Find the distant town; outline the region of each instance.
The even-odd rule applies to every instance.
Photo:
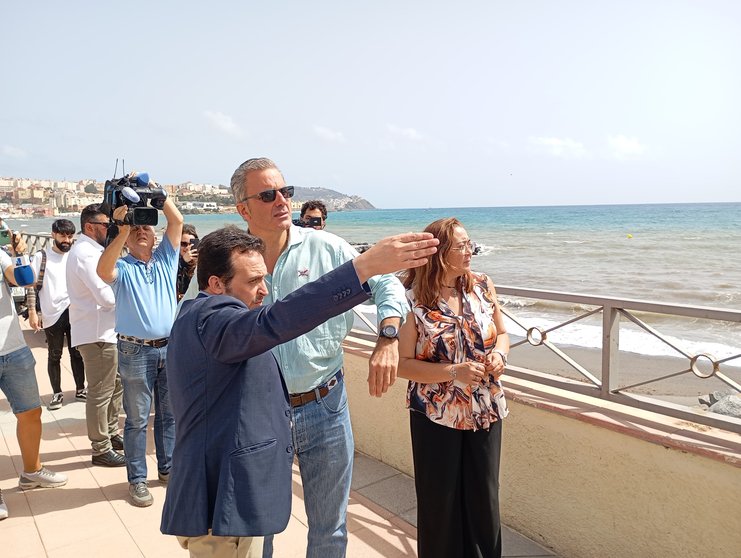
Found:
[[[77,181],[0,177],[0,216],[17,218],[46,217],[79,213],[86,205],[102,202],[105,183],[92,179],[85,179]],[[181,184],[158,184],[167,191],[184,214],[221,213],[237,213],[229,186],[186,182]],[[298,211],[305,200],[316,199],[322,200],[327,206],[329,211],[339,211],[375,208],[368,201],[358,196],[350,196],[325,188],[296,187],[296,194],[291,200],[292,211]]]

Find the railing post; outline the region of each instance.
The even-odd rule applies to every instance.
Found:
[[[609,304],[604,304],[603,309],[602,342],[602,378],[601,395],[605,398],[617,388],[618,384],[619,356],[619,343],[620,315],[618,309]]]

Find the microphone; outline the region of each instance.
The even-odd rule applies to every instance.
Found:
[[[32,286],[34,282],[34,271],[30,264],[29,257],[26,255],[21,255],[14,258],[15,267],[14,270],[14,279],[17,285],[21,287]]]
[[[133,203],[139,203],[141,199],[139,195],[133,188],[127,186],[122,188],[121,194],[124,198]]]
[[[148,186],[150,181],[149,176],[147,172],[141,172],[143,173],[138,173],[135,178],[138,186],[143,187]]]

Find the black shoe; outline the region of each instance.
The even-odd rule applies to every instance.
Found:
[[[121,467],[126,465],[126,460],[124,456],[113,450],[109,450],[105,453],[100,455],[94,455],[92,458],[92,464],[97,466],[116,467]]]
[[[124,449],[123,439],[121,435],[120,434],[116,434],[110,438],[113,450],[119,451],[123,451]]]

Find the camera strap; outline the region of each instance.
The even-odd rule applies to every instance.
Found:
[[[45,271],[47,255],[45,250],[40,250],[42,256],[40,268],[39,272],[35,286],[37,292],[41,290],[43,286],[43,282]]]

